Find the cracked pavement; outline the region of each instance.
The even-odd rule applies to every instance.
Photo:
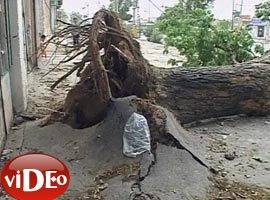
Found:
[[[156,152],[156,160],[154,163],[153,156],[145,154],[135,159],[131,159],[124,156],[122,151],[122,137],[125,124],[130,115],[135,111],[134,107],[130,105],[130,98],[115,100],[110,110],[106,119],[101,123],[93,127],[81,130],[75,130],[63,124],[57,123],[51,125],[43,128],[38,127],[39,121],[22,124],[20,129],[14,131],[8,137],[5,149],[12,149],[10,153],[2,157],[1,166],[10,158],[21,154],[33,152],[40,152],[52,155],[60,159],[66,164],[70,171],[71,181],[68,191],[58,199],[99,199],[98,195],[110,200],[154,199],[171,200],[187,199],[194,198],[202,199],[207,195],[208,185],[208,169],[197,161],[189,152],[184,149],[179,149],[162,145],[158,145]],[[133,164],[139,163],[139,168],[130,169]],[[97,176],[100,184],[97,186]],[[92,191],[96,189],[98,189],[95,194]]]
[[[72,180],[69,189],[60,199],[88,199],[92,200],[99,199],[101,195],[105,200],[154,199],[171,200],[202,199],[206,196],[209,188],[207,161],[220,171],[221,175],[233,180],[258,185],[262,187],[268,187],[270,178],[269,161],[269,142],[270,118],[242,118],[224,120],[217,123],[204,124],[186,131],[180,127],[168,111],[165,112],[170,117],[168,130],[179,143],[179,148],[172,147],[159,144],[157,148],[154,163],[152,158],[145,155],[136,159],[130,159],[123,156],[122,149],[122,137],[125,123],[129,116],[134,110],[127,102],[123,104],[123,100],[117,100],[109,113],[108,117],[101,123],[93,127],[82,130],[75,130],[59,122],[43,128],[38,127],[39,121],[25,123],[13,129],[8,136],[1,160],[1,167],[10,158],[24,153],[37,152],[46,153],[57,157],[63,161],[69,168]],[[68,90],[77,82],[76,77],[72,76],[57,88],[57,95],[49,90],[51,83],[73,66],[69,64],[63,66],[48,76],[40,80],[41,77],[54,67],[65,55],[58,55],[48,66],[43,66],[38,70],[29,75],[29,82],[30,104],[28,111],[38,118],[45,116],[62,103]],[[172,67],[167,64],[168,56],[162,54],[163,46],[146,42],[142,42],[142,50],[145,57],[153,64],[160,64],[159,67]],[[224,153],[229,153],[236,152],[236,158],[232,161],[224,160]],[[13,199],[3,194],[0,199]],[[149,51],[154,45],[155,51]],[[41,60],[46,64],[49,60]]]
[[[131,194],[141,194],[141,197],[153,199],[155,194],[160,196],[164,199],[178,200],[177,196],[188,196],[189,191],[185,188],[194,188],[194,195],[202,196],[206,195],[208,185],[207,174],[207,169],[200,164],[185,150],[161,145],[158,146],[155,165],[153,165],[152,159],[147,156],[130,159],[123,156],[122,149],[122,137],[125,124],[130,115],[134,110],[126,103],[122,104],[120,99],[110,111],[108,117],[101,123],[93,127],[82,130],[75,130],[66,125],[58,123],[42,128],[39,127],[39,121],[30,122],[14,127],[13,131],[8,136],[4,150],[6,154],[1,157],[1,167],[9,159],[15,156],[32,152],[39,152],[46,153],[59,158],[66,164],[70,171],[71,177],[71,183],[69,189],[60,199],[97,199],[102,195],[104,199],[117,200],[132,198]],[[42,118],[61,105],[68,90],[76,83],[77,79],[74,75],[65,80],[53,93],[49,88],[52,83],[72,67],[71,62],[63,65],[56,69],[48,75],[43,77],[47,72],[53,69],[56,65],[64,56],[61,52],[50,59],[40,59],[40,68],[29,74],[29,103],[27,115],[34,116],[37,118]],[[176,56],[177,52],[173,48],[168,56],[163,54],[164,46],[143,41],[141,42],[143,54],[151,63],[155,64],[156,55],[159,54],[159,66],[171,67],[166,63],[170,57]],[[148,46],[155,47],[155,53],[149,51]],[[140,165],[140,169],[129,167],[133,165]],[[101,183],[94,180],[101,176],[102,178]],[[138,179],[140,188],[137,188]],[[195,178],[196,172],[200,172]],[[139,176],[145,176],[144,180]],[[189,158],[191,161],[184,161]],[[190,184],[187,184],[190,178]]]

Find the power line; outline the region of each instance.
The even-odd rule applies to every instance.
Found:
[[[151,0],[148,0],[150,3],[162,13],[164,13],[164,11]]]
[[[234,16],[235,12],[234,14],[235,10],[235,0],[233,0],[232,11],[232,17],[231,24],[232,22],[231,27],[232,30],[234,27]]]

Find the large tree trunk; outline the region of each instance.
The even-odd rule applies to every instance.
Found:
[[[153,88],[152,93],[158,104],[166,107],[172,111],[182,123],[187,123],[199,120],[238,114],[261,115],[266,115],[270,113],[270,66],[265,64],[243,64],[236,66],[208,67],[188,68],[183,68],[163,69],[152,67],[152,71],[151,75],[153,82]]]
[[[187,123],[198,120],[225,116],[244,113],[251,114],[264,115],[270,113],[270,66],[262,64],[245,64],[234,66],[212,67],[183,68],[163,69],[150,66],[141,53],[139,43],[131,37],[129,33],[125,31],[116,14],[103,9],[95,14],[92,24],[86,30],[88,34],[86,40],[88,44],[87,52],[78,66],[72,69],[72,72],[79,68],[80,82],[69,92],[64,106],[65,120],[70,125],[75,128],[84,128],[95,124],[103,120],[109,105],[110,99],[135,95],[141,98],[148,99],[171,110],[182,123]],[[151,104],[141,104],[149,119],[154,112],[147,113],[147,109],[152,110],[156,110],[150,108]],[[55,87],[62,79],[52,86]],[[90,63],[84,68],[86,62]],[[103,56],[99,51],[103,50]]]

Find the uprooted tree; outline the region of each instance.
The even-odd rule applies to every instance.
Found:
[[[153,115],[157,114],[158,104],[167,108],[173,112],[182,123],[187,123],[208,118],[219,117],[243,113],[248,114],[265,115],[270,113],[270,65],[268,56],[248,63],[244,63],[231,66],[215,67],[183,68],[161,69],[150,65],[142,56],[139,43],[131,37],[129,33],[125,31],[117,15],[106,10],[102,9],[95,14],[90,24],[84,22],[80,25],[76,25],[67,24],[67,27],[58,32],[57,36],[63,37],[69,34],[76,29],[80,31],[81,37],[81,41],[80,45],[68,51],[66,59],[60,63],[64,63],[70,61],[79,56],[83,55],[81,61],[76,63],[71,71],[59,79],[52,87],[53,90],[59,83],[75,71],[80,78],[80,80],[72,90],[68,93],[63,109],[65,115],[62,120],[75,128],[83,128],[91,126],[100,122],[104,119],[109,106],[113,99],[132,95],[136,95],[139,98],[136,103],[144,115],[149,119],[153,119]],[[53,42],[53,38],[48,41]]]

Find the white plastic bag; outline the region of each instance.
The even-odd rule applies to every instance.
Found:
[[[147,121],[145,117],[139,114],[135,113],[133,113],[126,123],[123,138],[123,152],[126,156],[134,158],[139,155],[143,154],[145,152],[150,152],[151,148],[151,146],[150,133]]]

